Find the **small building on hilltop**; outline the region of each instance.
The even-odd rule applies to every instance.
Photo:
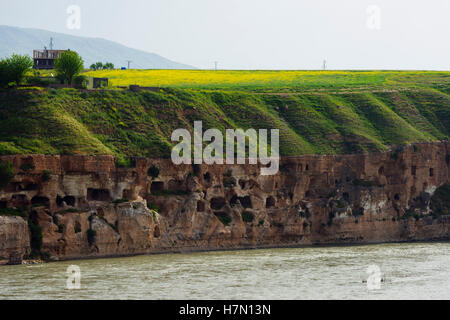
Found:
[[[87,89],[91,89],[102,88],[108,87],[108,78],[89,77],[87,77],[87,86],[86,84]]]
[[[53,69],[56,58],[58,58],[61,53],[66,51],[68,50],[49,50],[45,47],[44,50],[33,50],[34,69]]]

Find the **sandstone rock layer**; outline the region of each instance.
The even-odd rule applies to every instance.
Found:
[[[304,156],[281,159],[279,174],[262,177],[259,165],[175,165],[168,159],[135,158],[131,168],[118,168],[112,156],[63,156],[25,155],[3,156],[0,160],[13,162],[15,176],[6,189],[0,192],[0,206],[4,208],[28,207],[31,216],[41,228],[43,237],[41,251],[49,253],[54,259],[128,255],[164,252],[345,243],[369,243],[394,241],[445,240],[450,238],[450,216],[433,214],[430,208],[430,200],[437,189],[449,182],[450,142],[420,143],[382,153],[334,156]],[[27,221],[20,217],[4,217],[0,218],[0,257],[7,259],[14,253],[27,254],[30,249]]]

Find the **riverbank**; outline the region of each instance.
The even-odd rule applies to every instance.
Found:
[[[137,254],[112,255],[108,256],[92,257],[81,257],[68,259],[48,260],[44,261],[39,259],[25,260],[22,261],[21,265],[36,265],[48,263],[63,262],[72,262],[105,259],[130,258],[143,256],[166,255],[174,254],[183,255],[207,253],[222,253],[238,251],[271,250],[269,249],[312,249],[348,247],[359,247],[381,245],[387,245],[430,244],[446,244],[450,243],[450,237],[436,240],[410,240],[386,242],[349,243],[333,243],[321,244],[323,243],[304,245],[269,245],[256,247],[249,247],[227,248],[223,249],[211,248],[207,249],[203,248],[193,248],[185,250],[183,249],[168,251],[157,251],[149,253]],[[13,265],[7,260],[0,260],[0,266]]]

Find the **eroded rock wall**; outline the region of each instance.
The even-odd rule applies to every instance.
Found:
[[[109,256],[162,252],[336,243],[359,243],[422,240],[441,240],[450,238],[450,218],[430,214],[430,200],[436,189],[449,182],[449,142],[415,144],[388,152],[362,155],[324,156],[305,156],[281,159],[279,174],[271,176],[261,176],[259,165],[175,165],[168,159],[135,159],[133,168],[118,168],[112,156],[4,156],[0,159],[13,162],[15,177],[6,189],[0,192],[0,206],[9,208],[26,206],[43,231],[42,250],[55,258],[64,259],[84,257]],[[21,247],[24,254],[29,250],[28,239],[21,230],[20,237],[4,230],[21,229],[14,224],[18,218],[26,226],[26,221],[19,217],[7,217],[8,221],[0,223],[0,256],[6,256],[10,247]],[[417,218],[408,218],[413,212]]]
[[[22,258],[30,252],[30,242],[28,226],[27,222],[23,218],[16,216],[0,216],[0,264],[4,263],[17,264],[22,262]]]

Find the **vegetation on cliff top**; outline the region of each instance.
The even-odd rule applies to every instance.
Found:
[[[450,215],[450,184],[448,183],[447,183],[437,188],[431,199],[430,206],[434,216],[446,215]]]
[[[0,190],[1,190],[6,187],[13,178],[14,176],[14,171],[11,162],[7,161],[0,161]]]
[[[210,79],[207,87],[191,81],[191,89],[186,82],[178,88],[161,88],[159,92],[143,91],[137,93],[126,90],[94,90],[90,91],[70,89],[0,90],[0,154],[36,153],[47,154],[111,154],[123,159],[129,156],[168,157],[172,146],[170,139],[173,130],[179,128],[192,129],[194,120],[203,120],[203,129],[217,128],[223,131],[227,128],[280,128],[280,154],[285,155],[318,154],[336,154],[384,150],[389,145],[413,142],[448,139],[450,135],[450,72],[322,72],[259,71],[251,72],[242,71],[230,86],[222,79],[220,91],[214,87],[220,85]],[[164,71],[169,74],[205,74],[205,79],[199,76],[198,81],[205,81],[226,72],[190,71]],[[245,85],[246,75],[260,76],[274,73],[278,76],[266,81],[258,88],[258,81],[249,80],[250,87]],[[120,72],[116,71],[96,71],[101,77],[103,72]],[[141,72],[146,73],[163,71],[147,70]],[[177,81],[173,80],[170,84],[176,86]]]
[[[339,70],[335,71],[265,70],[251,71],[235,70],[109,70],[99,70],[85,73],[85,75],[97,77],[107,77],[113,86],[124,86],[135,85],[155,87],[168,87],[213,90],[231,90],[235,91],[287,93],[291,92],[320,91],[351,91],[390,90],[404,88],[430,87],[437,88],[449,88],[450,72],[430,71],[353,71]]]

